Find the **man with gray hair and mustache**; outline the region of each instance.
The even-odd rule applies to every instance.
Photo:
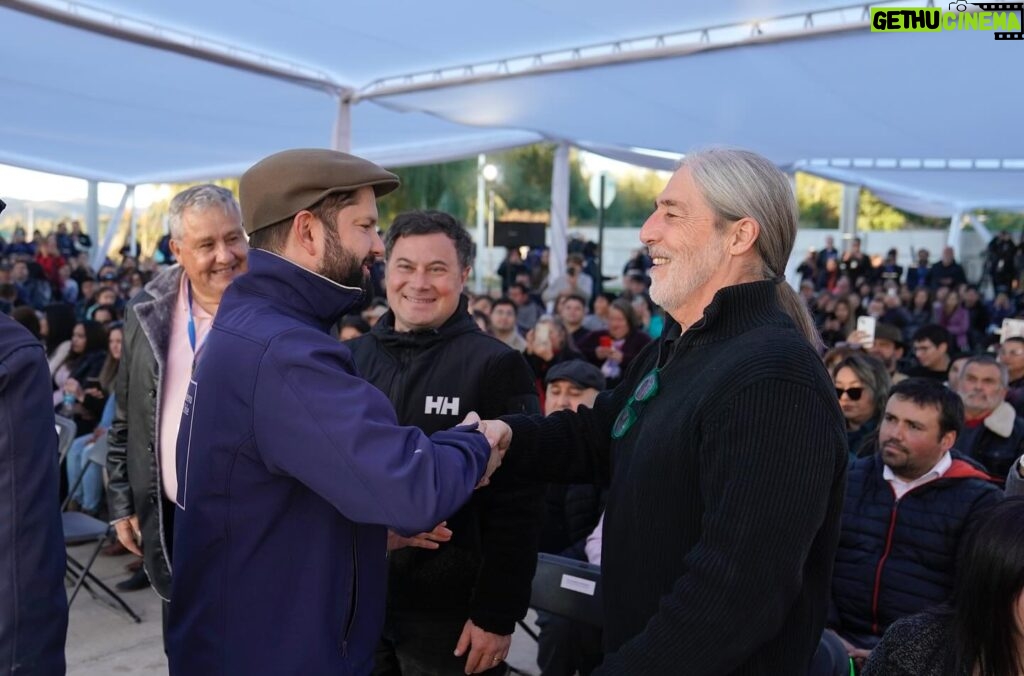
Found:
[[[659,197],[639,236],[653,258],[651,297],[668,313],[664,335],[634,358],[619,387],[598,396],[593,408],[557,412],[546,418],[516,415],[502,418],[512,442],[502,470],[545,481],[582,483],[594,481],[610,485],[603,532],[604,662],[594,674],[804,674],[808,669],[825,624],[833,561],[838,538],[847,460],[843,422],[832,384],[817,354],[819,340],[804,304],[782,276],[793,246],[797,225],[796,201],[788,177],[764,157],[741,150],[713,149],[686,156]]]
[[[965,407],[965,426],[956,446],[962,453],[982,464],[989,473],[1000,479],[1007,476],[1017,459],[1024,451],[1024,418],[1017,415],[1012,405],[1005,401],[1008,382],[1007,368],[990,355],[979,355],[970,358],[965,362],[955,391],[960,395]]]

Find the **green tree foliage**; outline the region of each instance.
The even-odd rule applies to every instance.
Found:
[[[830,181],[797,171],[796,176],[796,191],[801,227],[835,229],[839,227],[839,218],[842,196],[842,184]],[[857,223],[858,230],[892,231],[907,228],[942,228],[948,226],[948,219],[925,217],[900,210],[885,203],[867,189],[860,189],[860,205]]]
[[[1024,214],[1019,213],[984,210],[979,210],[978,213],[985,216],[985,224],[993,232],[1006,230],[1015,233],[1024,232]]]
[[[476,178],[476,159],[468,159],[445,163],[393,169],[402,182],[401,188],[382,198],[378,205],[381,226],[385,227],[400,213],[411,210],[430,209],[446,211],[465,223],[475,222]]]
[[[801,172],[796,172],[796,193],[799,211],[799,221],[801,227],[835,229],[839,227],[839,214],[842,190],[841,184],[825,180],[812,175]]]

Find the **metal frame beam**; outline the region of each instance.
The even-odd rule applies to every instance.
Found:
[[[116,13],[72,0],[0,0],[0,6],[48,20],[125,41],[179,54],[327,92],[340,97],[348,95],[353,89],[337,83],[328,73],[294,62],[140,19]]]
[[[774,18],[724,24],[593,44],[393,76],[374,80],[352,95],[352,101],[357,101],[512,78],[577,70],[683,56],[734,47],[778,42],[860,30],[870,27],[870,8],[880,6],[932,6],[934,0],[884,0],[873,4],[860,3],[842,7],[784,15]]]
[[[1017,171],[1024,171],[1024,159],[1010,158],[865,158],[815,158],[797,161],[791,165],[793,169],[829,167],[847,169],[935,170]]]

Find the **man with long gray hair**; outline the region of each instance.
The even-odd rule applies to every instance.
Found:
[[[511,441],[504,470],[546,481],[610,483],[603,533],[604,662],[596,674],[801,674],[807,671],[825,622],[847,464],[843,423],[833,386],[817,354],[818,339],[806,308],[782,277],[795,237],[798,211],[789,179],[765,158],[740,150],[715,149],[688,155],[672,176],[639,234],[653,259],[651,297],[668,313],[663,337],[636,356],[616,389],[599,395],[593,408],[558,412],[546,418],[511,416],[504,418]]]
[[[207,183],[184,190],[172,199],[169,209],[171,249],[179,263],[161,272],[127,305],[123,349],[115,389],[116,403],[114,419],[108,436],[109,510],[121,545],[143,558],[145,571],[156,593],[164,600],[164,623],[170,592],[172,524],[177,487],[175,457],[178,429],[190,376],[226,287],[247,268],[248,246],[242,226],[240,207],[229,190]]]

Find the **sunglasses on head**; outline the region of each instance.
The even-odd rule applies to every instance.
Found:
[[[863,395],[864,389],[863,387],[853,387],[844,389],[836,387],[835,390],[836,391],[837,399],[842,397],[844,393],[853,401],[859,401]]]

